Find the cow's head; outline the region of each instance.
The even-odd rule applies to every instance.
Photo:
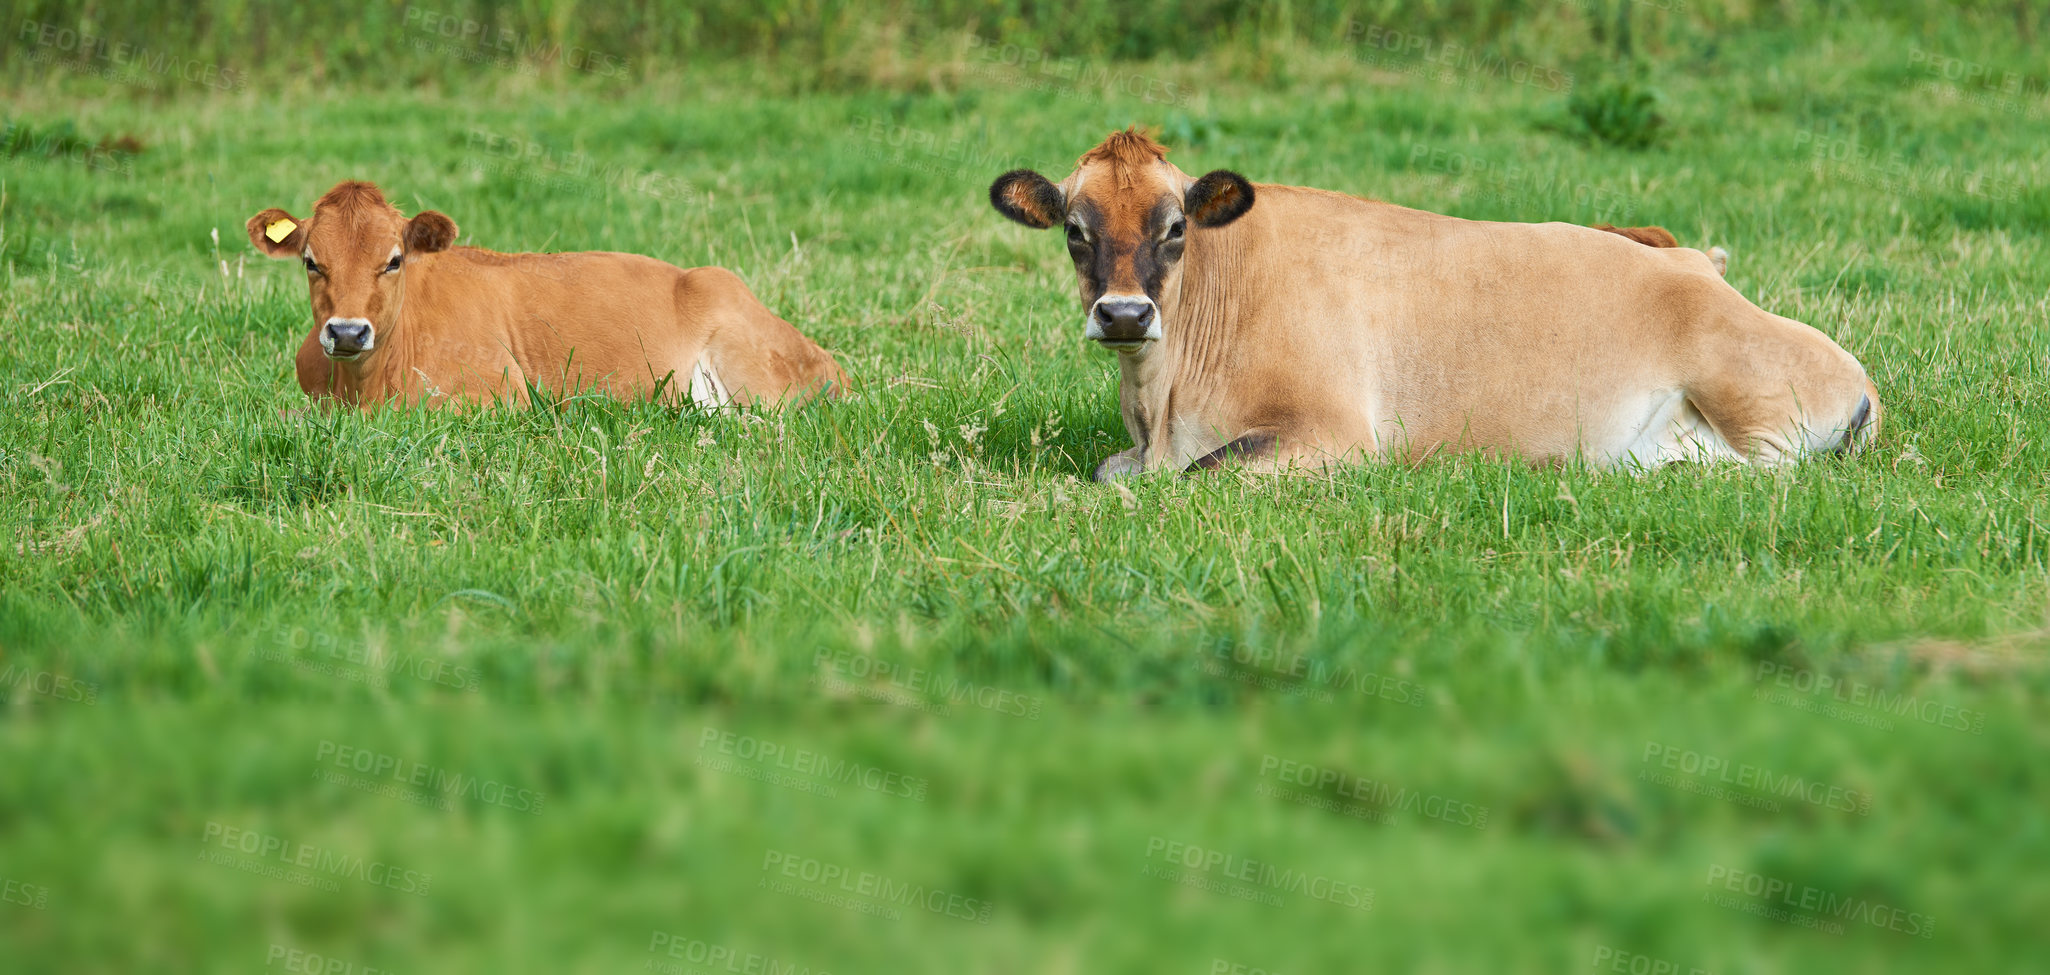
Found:
[[[447,249],[459,233],[455,223],[440,212],[426,211],[406,220],[370,182],[346,181],[337,185],[316,203],[311,217],[303,222],[277,207],[261,211],[247,222],[248,237],[259,250],[274,258],[301,260],[307,271],[319,342],[329,359],[356,360],[369,356],[396,321],[403,294],[403,268],[410,257]]]
[[[1254,203],[1253,186],[1239,174],[1220,169],[1194,180],[1165,159],[1166,149],[1135,129],[1114,133],[1079,159],[1076,170],[1058,185],[1033,170],[1016,170],[999,177],[990,189],[991,202],[1000,213],[1031,228],[1064,227],[1068,250],[1075,264],[1086,315],[1085,336],[1119,352],[1138,352],[1162,336],[1161,296],[1178,292],[1185,238],[1192,229],[1224,226],[1246,213]]]

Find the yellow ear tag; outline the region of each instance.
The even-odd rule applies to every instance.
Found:
[[[291,219],[280,219],[269,224],[265,230],[266,237],[274,243],[280,243],[298,227]]]

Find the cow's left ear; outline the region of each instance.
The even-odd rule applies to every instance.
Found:
[[[1252,184],[1239,174],[1226,170],[1215,170],[1195,181],[1186,192],[1183,207],[1186,217],[1198,227],[1216,227],[1228,224],[1244,215],[1254,205],[1254,192]]]
[[[404,233],[404,248],[407,253],[431,253],[444,250],[453,244],[459,233],[458,227],[451,218],[437,211],[424,211],[411,218]]]
[[[251,243],[269,257],[282,259],[300,257],[305,246],[306,230],[304,224],[282,209],[268,208],[251,217],[245,225]]]
[[[1019,169],[1001,175],[990,187],[990,200],[996,210],[1010,219],[1035,229],[1045,229],[1063,221],[1066,216],[1066,202],[1058,187],[1036,171]]]

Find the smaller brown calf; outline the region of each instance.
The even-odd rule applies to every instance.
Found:
[[[838,398],[848,381],[833,357],[761,304],[737,275],[718,267],[683,269],[649,257],[619,253],[508,254],[451,245],[459,233],[452,219],[430,210],[405,219],[370,182],[345,181],[321,198],[304,222],[277,208],[262,211],[246,223],[250,242],[272,258],[301,260],[307,273],[315,322],[296,358],[298,382],[309,396],[367,409],[386,403],[418,404],[526,402],[530,384],[559,395],[594,389],[618,398],[697,403],[706,407],[801,402],[820,394]]]

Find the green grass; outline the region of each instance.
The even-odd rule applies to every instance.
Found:
[[[1733,36],[1647,67],[1665,122],[1657,147],[1631,152],[1579,135],[1564,91],[1481,66],[1228,49],[1191,62],[1087,63],[1137,85],[1036,91],[996,66],[959,85],[788,94],[734,65],[561,86],[483,67],[458,85],[167,91],[57,77],[10,88],[0,216],[0,935],[10,971],[288,971],[302,949],[365,971],[1098,972],[1581,971],[1644,954],[1689,971],[2031,970],[2050,903],[2045,638],[2050,599],[2050,265],[2041,69],[2008,37],[1950,46],[1855,22],[1817,31]],[[1766,307],[1825,329],[1870,366],[1890,412],[1875,450],[1776,472],[1682,466],[1645,476],[1449,460],[1292,478],[1154,477],[1117,490],[1086,483],[1087,470],[1124,444],[1108,357],[1084,347],[1061,248],[988,210],[987,181],[1021,163],[1056,175],[1106,130],[1155,122],[1185,168],[1327,187],[1474,218],[1657,224],[1733,251],[1731,282]],[[310,325],[303,275],[248,250],[242,221],[273,204],[299,212],[340,178],[373,178],[407,210],[443,209],[473,244],[508,250],[620,249],[738,270],[765,302],[832,349],[862,386],[853,401],[776,416],[715,416],[581,398],[485,415],[304,413],[290,357]],[[1752,876],[1897,921],[1820,931],[1705,901]],[[908,906],[894,919],[817,902],[812,866],[932,889],[972,921]],[[1229,856],[1208,873],[1300,871],[1331,899],[1255,881],[1251,899],[1149,876],[1173,843]],[[1814,801],[1705,796],[1701,761],[1819,784]],[[222,864],[234,829],[307,866],[311,885]],[[1942,78],[1929,50],[2018,73],[2015,92]],[[433,793],[426,804],[372,791],[398,775]],[[1314,766],[1307,787],[1280,782],[1284,762]],[[1596,62],[1541,63],[1592,84]]]

